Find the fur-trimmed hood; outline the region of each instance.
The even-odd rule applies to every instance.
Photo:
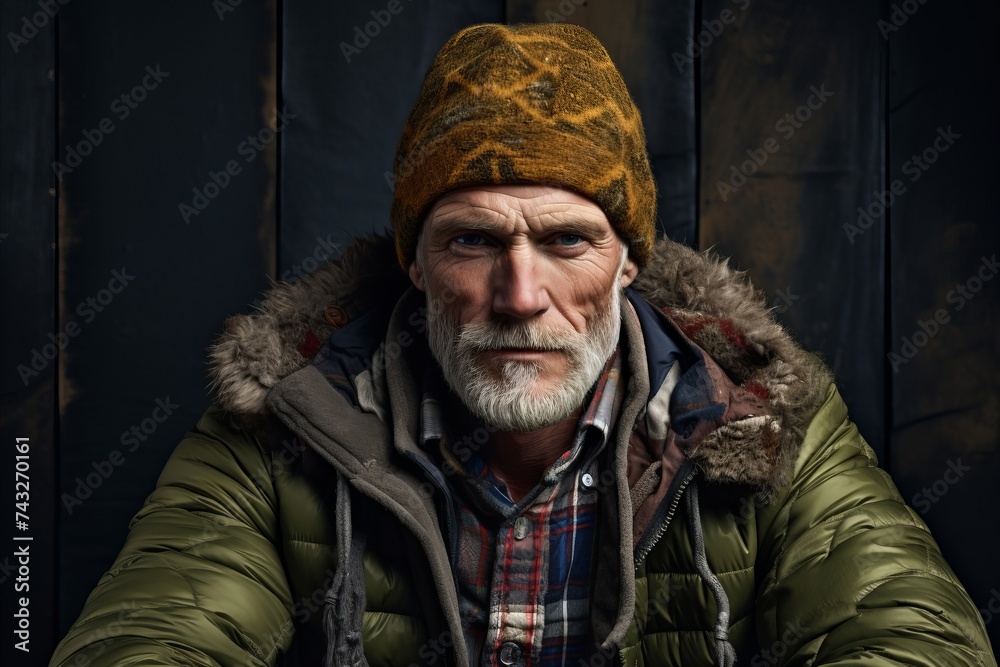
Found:
[[[714,361],[733,385],[764,400],[772,415],[725,424],[687,453],[710,481],[747,483],[769,491],[781,488],[790,476],[798,448],[811,417],[822,401],[832,378],[827,368],[813,355],[801,349],[773,318],[762,293],[754,288],[745,273],[733,270],[726,260],[663,238],[656,245],[652,256],[631,287],[652,305],[663,310],[680,331]],[[255,314],[230,317],[210,354],[212,388],[221,407],[243,423],[254,423],[266,416],[265,398],[277,381],[307,365],[320,346],[338,327],[362,315],[375,303],[397,298],[410,285],[408,276],[397,266],[392,241],[382,236],[359,240],[339,258],[293,284],[277,284],[267,294]],[[770,451],[760,451],[766,440]]]

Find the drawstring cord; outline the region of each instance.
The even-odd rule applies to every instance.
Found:
[[[364,652],[361,630],[366,601],[363,559],[365,547],[365,535],[362,530],[353,535],[350,490],[347,480],[338,472],[336,476],[335,526],[336,532],[337,566],[330,589],[326,593],[323,621],[327,640],[327,650],[324,661],[324,667],[368,667]]]
[[[714,629],[715,647],[715,662],[718,667],[734,667],[736,660],[735,650],[728,640],[728,632],[730,616],[730,605],[728,597],[718,578],[711,570],[707,560],[701,519],[697,480],[693,480],[687,490],[686,498],[690,529],[694,550],[696,568],[700,577],[709,586],[716,601],[718,609],[716,624]]]

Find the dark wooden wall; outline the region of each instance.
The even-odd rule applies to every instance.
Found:
[[[150,491],[167,456],[207,406],[205,351],[226,314],[243,311],[275,275],[277,143],[240,153],[241,143],[267,126],[277,102],[277,6],[265,0],[233,0],[221,14],[211,2],[137,3],[119,1],[52,3],[57,13],[16,53],[6,37],[1,45],[3,87],[3,316],[3,479],[13,478],[12,439],[26,434],[32,440],[31,479],[31,655],[13,650],[9,606],[13,600],[10,576],[3,584],[3,664],[46,664],[57,640],[79,613],[83,600],[120,549],[131,518]],[[184,217],[181,210],[233,160],[241,169],[197,214]],[[50,333],[66,333],[64,350],[44,370],[23,380],[17,366],[31,367],[32,350],[43,351]],[[17,31],[40,10],[37,0],[4,3],[3,35]],[[4,522],[0,560],[12,552],[9,515]],[[14,485],[4,482],[2,506],[10,511]]]
[[[999,181],[997,111],[1000,106],[997,77],[991,66],[1000,56],[1000,43],[988,31],[1000,21],[1000,7],[995,3],[970,3],[957,6],[928,2],[914,15],[899,17],[889,35],[886,179],[903,192],[889,211],[885,245],[887,310],[885,354],[897,355],[889,362],[886,422],[890,469],[903,495],[931,527],[944,552],[984,614],[995,652],[1000,648],[1000,574],[996,556],[1000,542],[1000,506],[997,487],[1000,472],[1000,281],[997,257],[1000,252],[1000,229],[995,198]]]
[[[834,367],[852,415],[909,502],[929,524],[979,607],[1000,599],[994,554],[1000,545],[1000,502],[990,483],[1000,474],[999,280],[984,281],[1000,243],[990,199],[997,181],[996,78],[996,6],[985,3],[803,3],[787,0],[611,1],[597,0],[407,0],[368,40],[357,36],[384,6],[292,0],[224,0],[146,5],[115,1],[61,5],[24,43],[6,37],[2,52],[2,370],[2,477],[12,479],[14,437],[31,437],[32,653],[28,660],[4,643],[5,664],[45,664],[54,642],[76,617],[86,595],[120,548],[128,525],[177,440],[207,406],[205,351],[227,314],[244,311],[272,279],[293,280],[339,252],[355,236],[387,227],[394,145],[429,61],[451,32],[472,22],[571,21],[595,31],[618,64],[644,115],[659,192],[659,229],[673,239],[730,256],[768,295],[779,319]],[[39,10],[37,0],[13,0],[2,7],[2,34],[20,34]],[[5,637],[10,636],[12,523],[0,525]],[[61,331],[66,345],[55,361],[31,360]],[[1000,622],[987,615],[993,642],[1000,640]],[[934,164],[914,165],[929,146]],[[90,143],[78,164],[68,152]]]
[[[0,267],[0,475],[4,519],[0,524],[0,594],[3,642],[2,655],[4,664],[42,664],[54,645],[57,554],[55,462],[57,458],[56,418],[57,374],[55,347],[32,368],[31,349],[42,351],[57,327],[56,193],[49,163],[55,151],[56,109],[56,38],[51,25],[36,32],[15,54],[11,43],[0,44]],[[24,584],[29,584],[33,603],[29,610],[35,648],[30,656],[15,656],[15,599],[22,596]],[[26,507],[15,507],[17,438],[28,438],[28,479],[31,503]],[[16,29],[30,4],[10,2],[0,5],[0,32]],[[20,560],[14,553],[28,546],[33,580],[18,583]],[[13,513],[26,508],[27,530],[18,530]],[[14,537],[31,537],[31,542],[15,542]],[[16,366],[27,365],[23,380]]]

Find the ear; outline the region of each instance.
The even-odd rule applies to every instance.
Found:
[[[409,265],[408,274],[415,287],[421,291],[426,291],[425,279],[423,270],[418,259],[416,259]]]
[[[632,258],[630,254],[626,258],[624,263],[620,281],[622,290],[623,289],[631,284],[637,276],[639,268],[635,261]]]

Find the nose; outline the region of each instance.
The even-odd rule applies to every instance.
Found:
[[[499,261],[493,277],[493,309],[496,313],[520,319],[527,319],[543,313],[551,306],[549,294],[543,279],[543,269],[539,265],[531,250],[519,248],[510,248]]]

